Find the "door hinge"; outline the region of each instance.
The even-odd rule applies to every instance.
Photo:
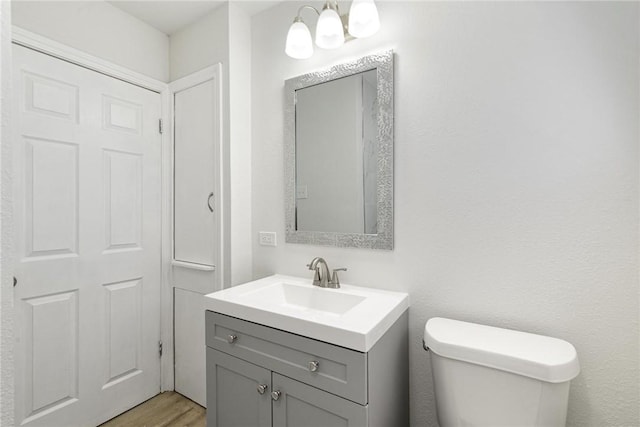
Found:
[[[16,277],[14,275],[13,280],[13,287],[16,287],[17,283],[18,282]]]
[[[161,119],[159,119],[159,133],[162,134],[163,132],[163,120]]]
[[[161,341],[159,341],[159,356],[162,357],[163,353],[163,342]]]

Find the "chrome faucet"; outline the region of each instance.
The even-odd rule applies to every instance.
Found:
[[[337,272],[340,271],[346,271],[346,268],[339,268],[334,270],[330,280],[330,270],[325,260],[320,257],[315,257],[307,266],[310,270],[315,271],[312,285],[324,288],[340,288],[340,284]]]
[[[319,257],[315,257],[307,267],[311,270],[315,270],[313,281],[313,285],[325,288],[328,287],[329,281],[329,270],[328,266],[326,262],[323,258]]]

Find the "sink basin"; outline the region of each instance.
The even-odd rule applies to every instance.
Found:
[[[337,315],[342,315],[362,302],[366,299],[366,297],[342,292],[331,292],[326,289],[320,288],[316,286],[304,286],[296,285],[284,282],[280,282],[263,287],[251,292],[242,295],[241,299],[248,302],[267,304],[274,308],[287,308],[304,311],[322,313]]]
[[[268,277],[209,294],[205,296],[205,309],[235,317],[364,352],[369,351],[377,341],[408,307],[408,294],[343,284],[339,289],[320,288],[311,284],[312,280],[282,275],[274,275]]]

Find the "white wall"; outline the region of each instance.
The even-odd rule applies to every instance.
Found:
[[[13,313],[12,258],[12,246],[13,228],[11,224],[12,205],[11,200],[11,144],[9,140],[11,133],[11,47],[11,2],[5,1],[0,1],[0,151],[0,178],[1,182],[0,197],[0,425],[10,426],[14,424],[14,408],[13,389],[14,385],[13,342]]]
[[[228,15],[227,6],[215,9],[190,25],[176,32],[169,37],[170,49],[170,81],[174,81],[180,78],[215,64],[228,62],[229,51],[228,38]]]
[[[287,58],[283,52],[286,33],[298,7],[288,2],[255,16],[252,22],[252,133],[253,231],[276,230],[281,240],[276,248],[258,246],[254,238],[254,278],[277,272],[312,278],[304,265],[314,256],[324,256],[332,267],[348,266],[343,282],[410,292],[411,421],[413,426],[436,425],[430,369],[421,341],[425,321],[432,316],[443,316],[556,336],[572,342],[578,351],[583,370],[572,386],[568,422],[575,426],[636,425],[640,422],[638,265],[639,3],[378,2],[383,29],[370,39],[352,41],[337,51],[317,51],[311,60],[298,61]],[[288,78],[391,46],[395,51],[395,250],[377,251],[284,244],[283,159],[283,82]]]
[[[168,36],[106,2],[100,1],[48,1],[14,0],[12,8],[13,24],[30,31],[151,77],[161,81],[167,82],[169,78],[169,43]]]
[[[230,136],[229,140],[230,168],[230,178],[231,268],[230,284],[240,284],[252,279],[252,232],[251,228],[252,208],[252,172],[250,167],[252,151],[251,142],[251,126],[252,122],[251,103],[251,19],[247,12],[235,2],[228,5],[229,17],[229,102]]]

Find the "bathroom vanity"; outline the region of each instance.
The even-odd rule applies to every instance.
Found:
[[[207,295],[206,299],[207,421],[209,427],[234,425],[259,426],[408,426],[408,329],[407,320],[408,298],[406,294],[343,285],[341,289],[325,289],[311,286],[310,280],[277,275]]]

